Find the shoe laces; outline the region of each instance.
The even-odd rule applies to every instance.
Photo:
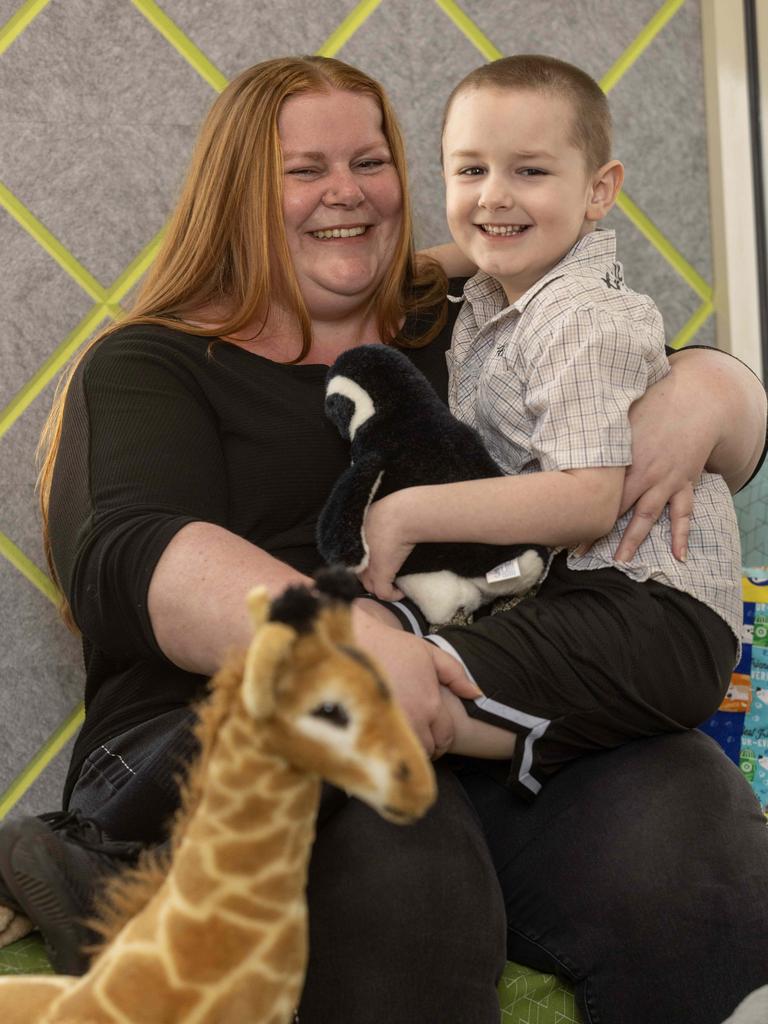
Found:
[[[115,840],[94,820],[86,817],[78,810],[43,813],[39,818],[54,832],[83,848],[93,852],[123,859],[136,859],[144,846],[139,842]]]

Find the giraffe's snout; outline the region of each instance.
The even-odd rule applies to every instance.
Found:
[[[413,821],[422,816],[434,801],[436,793],[435,779],[431,764],[420,746],[415,741],[412,756],[400,758],[390,768],[388,790],[384,803],[383,815],[390,820],[402,823]]]

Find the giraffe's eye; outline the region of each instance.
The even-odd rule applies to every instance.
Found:
[[[340,728],[346,727],[349,722],[349,718],[345,710],[340,704],[331,702],[324,702],[313,709],[310,713],[312,717],[316,717]]]

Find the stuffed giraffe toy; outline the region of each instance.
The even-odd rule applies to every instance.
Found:
[[[169,863],[150,856],[113,883],[98,917],[105,941],[84,977],[25,976],[0,978],[0,1021],[7,1024],[286,1024],[292,1020],[302,989],[307,959],[306,877],[322,778],[365,801],[391,822],[407,823],[421,816],[435,799],[435,782],[430,763],[373,661],[353,643],[350,609],[350,581],[346,574],[325,569],[317,578],[317,594],[302,587],[290,588],[270,606],[265,591],[254,591],[248,599],[257,632],[247,652],[231,660],[213,679],[210,698],[201,706],[198,731],[202,752],[191,770],[173,832]]]

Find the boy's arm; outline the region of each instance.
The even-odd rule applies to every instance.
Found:
[[[399,594],[391,583],[413,547],[419,542],[477,542],[504,545],[518,543],[537,543],[552,546],[570,546],[602,536],[612,528],[618,517],[625,467],[600,467],[535,473],[408,488],[388,495],[371,506],[365,519],[365,533],[370,552],[369,564],[360,578],[367,589],[383,599],[396,599]]]

